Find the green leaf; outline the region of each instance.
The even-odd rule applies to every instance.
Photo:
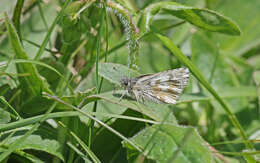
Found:
[[[199,70],[211,84],[216,90],[222,90],[223,86],[228,87],[234,86],[234,85],[236,81],[234,78],[234,74],[230,69],[228,65],[224,59],[224,56],[221,55],[217,46],[210,39],[210,37],[205,34],[201,32],[198,32],[192,36],[191,44],[192,54],[192,62],[196,65]]]
[[[210,31],[223,33],[231,35],[240,35],[240,30],[238,26],[230,19],[214,11],[206,9],[193,7],[186,6],[173,2],[157,2],[159,3],[154,3],[148,6],[144,11],[141,20],[141,31],[144,32],[148,32],[150,28],[150,25],[152,21],[154,16],[161,11],[163,11],[179,18],[187,21],[192,24],[196,26]]]
[[[212,41],[210,36],[206,35],[206,33],[204,32],[195,32],[197,33],[192,36],[191,42],[192,56],[192,62],[196,65],[199,70],[215,90],[223,92],[223,88],[235,87],[239,87],[239,82],[235,75],[235,74],[229,66],[225,59],[226,56],[220,53],[219,49],[213,41]],[[245,98],[243,98],[237,97],[239,98],[227,100],[232,106],[233,112],[237,112],[242,110],[242,109],[248,105],[248,103]],[[219,104],[215,103],[212,104],[217,108],[219,107]],[[239,95],[243,96],[242,93],[242,89]]]
[[[42,137],[38,135],[29,135],[24,141],[22,145],[17,148],[17,150],[21,150],[32,149],[46,152],[53,155],[57,157],[63,161],[64,161],[63,155],[62,154],[60,150],[61,145],[60,145],[58,141],[54,140],[46,139],[42,139]],[[22,137],[20,136],[16,136],[11,138],[6,142],[6,146],[7,145],[11,144],[20,138]]]
[[[159,125],[154,125],[143,130],[130,139],[144,149],[144,153],[147,158],[154,160],[158,162],[172,162],[191,163],[189,162],[198,163],[208,163],[212,160],[210,151],[204,141],[193,127],[183,127],[174,125],[166,124],[157,124]],[[133,147],[124,141],[123,140],[123,145],[127,148],[128,152],[128,156],[129,160],[134,161],[139,153],[132,148]]]
[[[10,113],[1,108],[0,109],[0,124],[5,124],[9,122],[10,122],[11,118],[10,117]]]
[[[40,75],[39,75],[37,70],[33,64],[25,63],[27,64],[18,64],[17,67],[19,73],[29,73],[30,75],[31,76],[23,77],[19,77],[19,79],[21,83],[23,91],[26,92],[29,97],[32,97],[40,94],[42,90],[51,94],[53,93],[49,90],[47,83],[44,82]],[[15,54],[16,58],[21,59],[28,59],[28,57],[23,48],[20,41],[16,31],[15,30],[15,29],[6,15],[5,17],[5,21],[12,47]],[[24,97],[27,98],[28,100],[28,97]]]
[[[260,25],[259,17],[260,17],[259,9],[260,7],[260,1],[258,0],[252,0],[248,1],[242,0],[236,0],[236,3],[235,3],[231,1],[225,1],[221,2],[221,5],[216,5],[218,6],[214,9],[222,13],[236,21],[241,28],[242,32],[243,32],[241,36],[239,37],[228,37],[221,35],[216,35],[214,41],[219,43],[219,46],[222,51],[227,52],[229,53],[227,54],[238,55],[242,55],[249,56],[253,54],[258,54],[260,53],[255,53],[256,52],[260,50],[255,49],[255,45],[259,45]],[[246,52],[251,52],[249,51],[253,52],[250,54]]]
[[[125,77],[132,78],[130,77],[135,77],[141,74],[125,66],[120,64],[108,63],[99,63],[99,75],[103,77],[111,82],[115,84],[120,85],[120,80]]]
[[[170,105],[162,104],[157,104],[150,102],[145,102],[145,104],[140,103],[135,100],[128,97],[125,95],[120,101],[120,97],[126,92],[122,91],[110,91],[112,92],[108,92],[95,95],[89,96],[87,100],[90,101],[94,100],[101,99],[109,103],[117,104],[118,105],[122,107],[129,108],[133,110],[145,115],[159,122],[165,121],[170,123],[177,124],[177,122],[171,110]]]

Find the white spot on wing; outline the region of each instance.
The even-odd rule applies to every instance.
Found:
[[[162,89],[162,91],[166,91],[169,90],[173,91],[177,93],[181,93],[182,89],[180,89],[176,87],[172,87],[165,85],[158,85],[158,88]]]
[[[166,90],[170,89],[170,87],[165,85],[158,85],[158,88],[162,89],[162,91],[166,91]]]
[[[158,98],[160,99],[164,98],[163,99],[165,103],[175,104],[176,102],[176,100],[169,96],[166,95]]]

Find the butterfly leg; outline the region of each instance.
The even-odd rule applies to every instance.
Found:
[[[135,98],[138,103],[140,103],[144,104],[145,100],[143,94],[142,96],[141,92],[136,91],[132,92],[134,93]]]
[[[124,92],[119,99],[119,103],[121,101],[126,94],[125,92]]]

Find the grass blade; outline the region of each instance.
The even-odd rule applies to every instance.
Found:
[[[23,6],[24,4],[24,0],[20,0],[18,1],[17,1],[13,15],[13,19],[14,25],[17,31],[17,33],[20,39],[20,41],[22,41],[21,37],[20,24],[20,19],[22,11]]]
[[[23,82],[23,89],[25,93],[26,91],[30,97],[34,96],[39,95],[42,90],[50,93],[52,92],[48,89],[48,85],[45,83],[43,81],[34,65],[26,63],[27,64],[21,64],[17,65],[18,72],[21,73],[28,73],[31,75],[27,77],[20,77],[19,79],[22,84]],[[11,23],[7,15],[5,13],[5,21],[9,36],[10,41],[15,54],[16,58],[20,59],[24,59],[26,60],[29,58],[28,57],[23,48],[16,31],[14,27]]]
[[[42,42],[41,46],[36,55],[34,59],[35,60],[39,60],[44,51],[47,44],[50,38],[52,31],[53,33],[54,28],[60,19],[69,3],[70,3],[70,0],[66,0],[63,6],[62,7],[61,11],[59,13],[56,17],[54,21],[50,27],[45,37],[43,42]]]
[[[63,127],[67,129],[72,136],[81,146],[90,157],[95,163],[101,163],[101,162],[98,158],[90,149],[76,134],[68,129],[67,126],[66,126],[61,122],[59,120],[59,124]]]

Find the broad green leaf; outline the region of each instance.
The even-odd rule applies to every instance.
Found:
[[[239,82],[231,68],[229,66],[225,59],[225,55],[220,54],[219,48],[215,45],[210,36],[208,36],[202,32],[198,32],[192,36],[191,44],[192,54],[192,62],[193,62],[215,90],[223,92],[223,88],[234,87],[239,87]],[[233,105],[231,106],[236,110],[231,110],[234,112],[238,112],[249,104],[246,101],[246,99],[240,98],[235,98],[237,99],[228,100],[228,102]],[[216,103],[213,103],[216,109],[220,106]],[[242,93],[243,92],[238,93],[241,95]]]
[[[99,75],[103,77],[113,83],[120,85],[120,80],[123,78],[127,77],[127,78],[139,76],[138,72],[135,71],[125,66],[120,64],[108,63],[99,63]]]
[[[151,43],[151,39],[148,39],[148,43],[146,43],[142,44],[142,48],[140,48],[140,54],[139,59],[141,64],[139,64],[139,72],[142,74],[146,74],[155,73],[171,69],[179,67],[177,64],[178,61],[173,57],[170,55],[169,54],[167,49],[163,48],[158,44],[154,42],[155,43]],[[156,41],[157,43],[158,39],[155,36],[151,35]],[[178,29],[180,28],[175,28]]]
[[[120,97],[126,92],[122,91],[110,91],[112,92],[108,92],[96,95],[89,96],[87,100],[88,101],[100,99],[104,100],[107,103],[111,103],[116,104],[123,107],[132,109],[133,110],[145,115],[159,122],[165,121],[170,123],[177,124],[176,120],[170,108],[168,107],[171,105],[161,104],[157,104],[150,102],[146,102],[143,104],[132,99],[125,95],[120,101]]]
[[[200,71],[216,90],[222,90],[223,87],[229,87],[233,86],[236,82],[236,78],[234,78],[234,74],[231,70],[229,66],[224,59],[224,56],[221,55],[217,46],[210,39],[207,35],[201,32],[198,32],[192,36],[191,44],[192,54],[192,61],[197,67]]]
[[[44,79],[39,75],[37,70],[34,65],[27,63],[25,64],[18,64],[17,67],[19,73],[29,73],[30,75],[31,76],[23,77],[19,77],[20,83],[21,81],[22,86],[21,88],[26,92],[27,97],[23,97],[28,99],[34,96],[40,95],[41,91],[44,91],[49,93],[52,94],[52,92],[50,91],[46,82],[44,82]],[[6,14],[5,19],[5,21],[8,32],[9,37],[13,50],[15,54],[16,58],[21,59],[28,59],[28,57],[23,48],[16,32],[15,29],[11,23]]]
[[[0,106],[0,124],[4,124],[8,123],[11,119],[10,117],[10,113],[6,111],[2,108]]]
[[[58,141],[54,140],[47,139],[43,139],[41,136],[37,135],[32,135],[28,136],[19,148],[16,149],[19,150],[23,150],[30,149],[42,151],[46,152],[55,156],[64,161],[63,155],[62,155],[60,147],[62,147],[61,146]],[[17,136],[9,138],[5,145],[7,145],[11,144],[21,137],[22,136]]]
[[[190,23],[196,26],[210,31],[223,33],[233,35],[238,35],[240,34],[240,30],[238,26],[230,19],[214,11],[206,9],[186,6],[173,2],[157,2],[159,3],[154,3],[148,6],[144,11],[141,20],[141,30],[142,32],[146,32],[150,30],[150,25],[153,19],[153,17],[161,11],[165,12],[172,15],[189,22]]]
[[[260,7],[260,1],[258,0],[249,0],[251,1],[243,0],[236,0],[236,2],[230,1],[225,1],[221,2],[221,5],[217,5],[217,6],[214,10],[220,12],[236,21],[240,27],[243,34],[239,37],[229,37],[221,35],[214,35],[216,39],[214,39],[216,43],[219,43],[220,47],[220,49],[229,54],[236,55],[244,55],[248,54],[249,51],[254,49],[257,50],[257,48],[255,49],[255,45],[259,45],[260,25],[260,15],[259,11]],[[254,54],[258,54],[260,53],[256,53]]]
[[[193,127],[186,127],[167,124],[159,124],[155,125],[146,128],[131,138],[131,140],[140,146],[144,151],[145,156],[149,159],[155,160],[157,162],[172,162],[191,163],[189,162],[198,163],[207,163],[211,162],[212,158],[211,153],[209,149],[204,141]],[[134,150],[131,145],[123,141],[123,145],[127,148],[128,152],[128,159],[133,161],[137,158],[140,153]]]
[[[234,54],[221,53],[222,56],[226,58],[225,59],[229,65],[232,65],[233,72],[234,72],[237,78],[241,85],[250,85],[252,84],[252,80],[247,80],[250,79],[251,79],[253,71],[257,68],[255,67],[248,62],[247,59],[242,57],[233,55]],[[254,61],[255,62],[257,62],[257,60],[255,60],[253,58],[253,57],[249,59],[253,59]]]

